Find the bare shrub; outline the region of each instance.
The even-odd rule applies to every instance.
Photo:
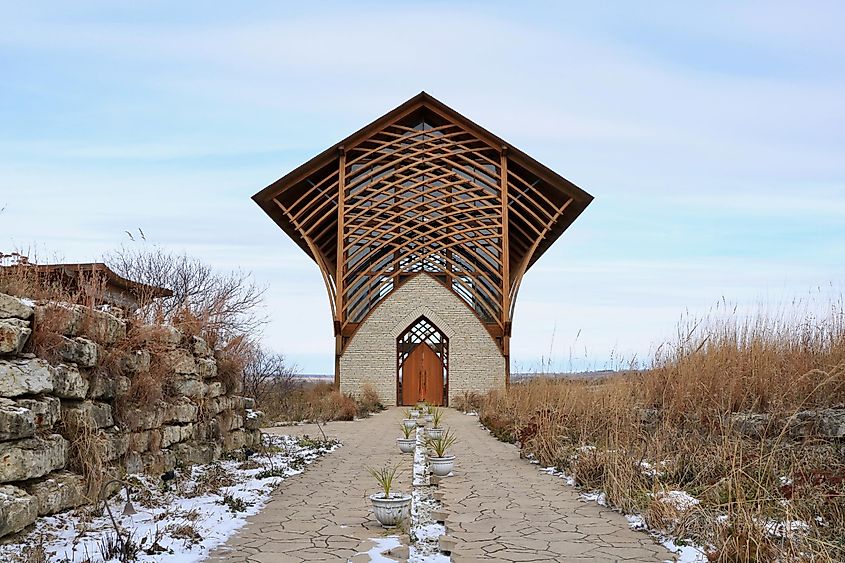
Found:
[[[377,391],[370,384],[364,384],[361,394],[356,401],[357,405],[358,416],[365,417],[372,413],[381,411],[385,408]]]
[[[156,246],[124,246],[107,254],[103,259],[109,267],[123,277],[152,286],[169,288],[173,293],[172,297],[146,300],[140,312],[148,322],[172,322],[206,338],[212,346],[221,345],[240,335],[255,333],[267,320],[259,311],[265,289],[254,282],[250,273],[236,270],[226,273],[217,272],[212,267],[189,255],[175,253]]]
[[[463,391],[461,394],[451,400],[451,406],[462,412],[477,412],[480,410],[483,399],[482,395],[473,391]]]
[[[101,431],[90,426],[84,417],[62,416],[59,428],[60,434],[69,440],[70,446],[68,458],[68,468],[85,477],[86,485],[86,496],[89,501],[95,501],[99,498],[102,485],[111,478],[107,472],[108,462],[106,454],[107,448],[106,438]]]
[[[328,394],[323,397],[323,400],[313,406],[313,412],[312,419],[329,421],[334,420],[349,421],[353,420],[358,413],[356,402],[352,397],[343,394],[335,389],[332,389]]]
[[[246,396],[255,398],[257,404],[261,409],[270,399],[272,395],[276,401],[280,397],[284,397],[291,393],[296,386],[296,367],[288,365],[284,355],[267,351],[255,345],[243,368],[243,391]]]

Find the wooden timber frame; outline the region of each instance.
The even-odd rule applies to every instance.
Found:
[[[511,326],[515,302],[524,274],[592,201],[593,196],[426,93],[422,92],[255,194],[252,198],[319,266],[329,297],[336,341],[335,382],[339,383],[339,358],[358,327],[385,297],[416,273],[428,273],[463,300],[478,317],[495,340],[509,366]]]

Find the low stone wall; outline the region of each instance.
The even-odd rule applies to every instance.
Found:
[[[200,337],[186,335],[173,326],[134,326],[112,314],[69,304],[35,303],[0,293],[0,537],[22,530],[41,516],[63,511],[95,499],[98,492],[83,475],[85,464],[99,481],[132,473],[161,474],[178,466],[210,462],[229,450],[256,445],[260,440],[261,413],[252,410],[253,400],[240,396],[240,377],[220,378],[221,360]],[[152,402],[138,397],[136,378],[164,378],[163,394]],[[49,335],[49,358],[25,352],[29,339]],[[49,330],[37,331],[40,322]]]

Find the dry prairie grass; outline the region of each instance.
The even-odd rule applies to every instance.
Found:
[[[813,314],[799,303],[777,315],[761,314],[743,319],[730,312],[683,324],[674,343],[658,348],[650,369],[623,374],[596,381],[535,379],[486,396],[481,407],[481,421],[500,439],[518,442],[523,451],[572,475],[579,486],[604,491],[609,502],[627,512],[640,512],[651,527],[706,545],[713,561],[841,561],[845,559],[845,445],[840,441],[789,435],[798,411],[845,406],[845,309],[841,298],[832,301],[824,314]],[[762,413],[768,423],[756,438],[736,430],[734,413]],[[685,491],[700,501],[681,510],[660,500],[664,491]]]
[[[365,386],[360,397],[356,398],[342,393],[329,383],[295,382],[285,387],[284,392],[268,392],[262,394],[263,400],[258,406],[268,417],[271,421],[281,422],[318,421],[350,421],[357,417],[364,417],[384,409],[381,399],[373,388]]]

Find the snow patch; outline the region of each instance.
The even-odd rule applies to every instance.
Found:
[[[243,451],[241,459],[227,459],[177,472],[177,478],[169,485],[151,476],[131,476],[126,479],[132,484],[131,499],[137,514],[122,515],[125,498],[121,492],[108,501],[124,540],[128,537],[143,548],[135,561],[150,563],[165,560],[176,563],[191,563],[205,559],[212,550],[222,544],[238,529],[246,523],[246,518],[259,512],[266,504],[272,493],[286,478],[303,472],[307,465],[338,447],[339,443],[265,435],[266,454]],[[64,513],[38,519],[33,530],[18,542],[0,546],[0,558],[9,559],[42,543],[50,560],[60,560],[66,563],[103,560],[101,544],[105,538],[115,539],[115,531],[106,512],[87,506]],[[219,486],[213,485],[212,480],[219,480]]]

